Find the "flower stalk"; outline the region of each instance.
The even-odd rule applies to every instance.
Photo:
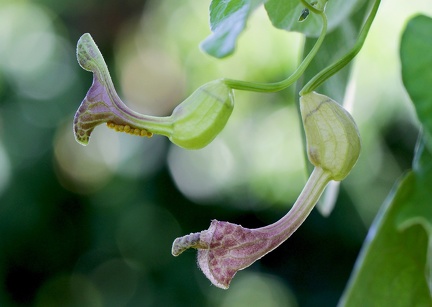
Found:
[[[229,79],[227,78],[223,79],[224,83],[228,86],[233,89],[250,91],[257,92],[275,92],[280,91],[287,88],[296,82],[300,78],[314,58],[322,44],[327,33],[327,28],[328,24],[327,17],[325,13],[325,5],[328,1],[323,1],[321,9],[310,4],[306,0],[301,0],[302,3],[306,8],[309,11],[319,15],[322,20],[322,26],[320,34],[315,44],[308,54],[303,60],[297,68],[290,76],[285,79],[278,82],[270,83],[248,82],[248,81]]]
[[[302,88],[300,92],[300,96],[304,95],[313,91],[316,89],[328,79],[339,71],[351,62],[354,57],[359,53],[363,46],[373,22],[378,10],[381,0],[374,0],[374,2],[367,18],[361,30],[360,31],[359,36],[354,46],[350,50],[350,51],[334,63],[330,65],[321,71],[316,75]]]

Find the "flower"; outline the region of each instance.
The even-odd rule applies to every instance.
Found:
[[[117,131],[142,136],[151,137],[154,133],[166,136],[175,144],[186,149],[199,149],[210,143],[222,130],[226,124],[232,112],[234,105],[234,100],[232,89],[221,80],[216,80],[205,84],[192,93],[188,98],[175,108],[171,116],[159,117],[140,114],[127,107],[119,97],[114,87],[107,67],[103,57],[90,34],[84,34],[79,40],[77,46],[77,58],[80,65],[83,69],[93,72],[93,83],[75,115],[73,127],[76,141],[83,145],[87,145],[91,134],[95,127],[103,123]]]
[[[278,221],[270,225],[264,227],[253,229],[249,229],[232,223],[213,220],[208,230],[178,238],[173,242],[172,253],[175,257],[179,255],[188,248],[194,248],[198,249],[198,262],[199,266],[208,279],[215,285],[223,289],[227,289],[232,279],[237,272],[247,267],[277,247],[290,237],[304,221],[311,211],[318,200],[325,187],[330,180],[329,174],[320,168],[315,168],[302,192],[296,202],[288,213]]]
[[[178,238],[173,242],[172,255],[177,256],[190,247],[198,249],[198,262],[199,266],[208,279],[215,285],[226,290],[232,279],[237,272],[247,267],[277,247],[290,237],[304,221],[311,212],[328,183],[332,180],[341,180],[347,176],[357,160],[360,152],[360,140],[357,127],[351,116],[339,105],[328,97],[315,93],[309,93],[300,98],[300,105],[307,142],[308,156],[315,167],[301,193],[290,211],[278,221],[265,227],[250,229],[232,223],[213,220],[208,230],[203,231]]]

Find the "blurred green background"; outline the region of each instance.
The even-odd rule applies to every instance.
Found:
[[[334,306],[342,293],[370,224],[396,179],[410,167],[418,129],[417,121],[400,79],[398,53],[399,36],[408,17],[417,12],[432,14],[432,5],[426,0],[384,2],[364,48],[355,63],[346,101],[360,127],[363,143],[362,156],[351,174],[342,184],[334,211],[326,219],[316,210],[288,241],[246,270],[238,273],[227,291],[213,287],[196,266],[195,251],[189,250],[177,258],[171,256],[171,244],[176,237],[207,229],[212,219],[225,220],[251,228],[267,225],[281,218],[294,202],[307,178],[304,161],[300,127],[292,89],[274,94],[236,92],[236,107],[226,129],[211,145],[199,151],[186,151],[170,144],[166,138],[143,139],[99,127],[95,130],[90,145],[84,147],[75,142],[72,131],[73,116],[91,84],[92,76],[75,62],[75,43],[83,33],[90,32],[105,57],[118,91],[131,108],[150,115],[166,115],[199,85],[221,77],[270,82],[284,78],[296,67],[301,50],[302,36],[273,29],[262,8],[255,13],[246,32],[240,38],[237,51],[232,57],[222,60],[213,59],[200,51],[199,44],[208,34],[208,1],[79,0],[75,1],[40,0],[36,1],[0,0],[0,306]]]

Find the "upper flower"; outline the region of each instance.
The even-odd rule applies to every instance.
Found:
[[[83,145],[87,145],[93,129],[98,125],[104,123],[117,131],[130,133],[136,135],[151,137],[154,133],[167,136],[176,145],[189,149],[197,149],[206,146],[217,136],[224,127],[233,110],[234,102],[232,90],[221,79],[205,84],[199,88],[184,101],[175,108],[171,116],[163,117],[150,116],[137,113],[126,106],[118,96],[111,79],[108,69],[101,53],[89,34],[84,34],[79,40],[77,46],[77,58],[80,65],[83,69],[93,72],[93,83],[75,115],[74,122],[74,131],[76,140]]]

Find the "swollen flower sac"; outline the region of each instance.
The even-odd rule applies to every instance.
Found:
[[[154,134],[166,135],[174,144],[187,149],[198,149],[206,146],[220,133],[225,126],[232,112],[234,105],[234,98],[232,90],[221,80],[213,81],[203,85],[194,92],[188,98],[175,108],[171,116],[159,117],[140,114],[128,108],[118,96],[113,84],[107,67],[102,55],[93,40],[90,34],[84,34],[79,40],[77,46],[77,58],[80,65],[83,69],[93,72],[93,83],[75,115],[73,127],[76,141],[83,145],[87,145],[91,134],[96,126],[106,122],[108,127],[120,132],[124,132],[136,135],[150,137]]]
[[[304,126],[307,144],[307,152],[309,161],[316,167],[320,167],[332,174],[332,180],[339,181],[344,179],[349,173],[355,164],[359,156],[361,145],[358,129],[353,119],[349,113],[335,101],[328,97],[314,92],[312,92],[300,97],[300,109]]]
[[[350,114],[338,104],[328,97],[312,92],[300,97],[300,106],[307,143],[308,156],[315,167],[300,195],[289,212],[277,222],[261,228],[249,229],[232,223],[213,220],[208,230],[203,231],[178,238],[173,242],[172,253],[176,257],[189,248],[198,248],[198,263],[205,276],[216,286],[227,290],[232,279],[237,272],[247,267],[280,245],[292,235],[304,221],[311,212],[328,183],[332,180],[340,181],[347,176],[358,159],[360,152],[360,139],[357,127]]]

